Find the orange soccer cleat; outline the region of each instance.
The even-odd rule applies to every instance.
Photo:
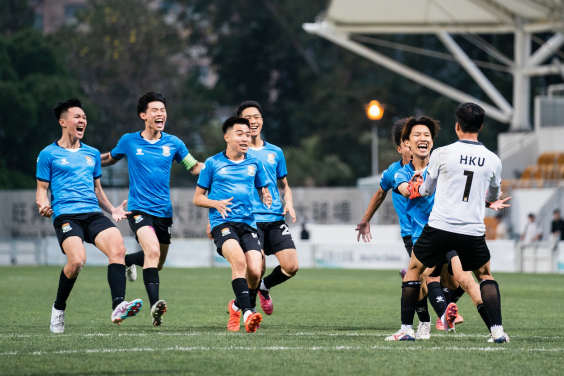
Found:
[[[439,330],[444,330],[444,328],[443,324],[440,317],[439,319],[438,317],[436,324],[436,329]]]
[[[459,314],[457,314],[457,316],[455,320],[455,324],[458,325],[463,323],[464,321],[463,317]]]
[[[262,315],[259,313],[255,312],[250,314],[245,322],[245,326],[246,330],[248,333],[252,333],[256,332],[257,327],[259,326],[262,320]]]
[[[233,305],[235,301],[235,299],[234,299],[229,302],[228,308],[229,314],[229,320],[227,326],[228,331],[239,331],[240,329],[240,322],[241,314],[240,310],[236,312],[233,308]]]

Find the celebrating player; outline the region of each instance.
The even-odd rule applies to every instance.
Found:
[[[496,210],[510,206],[504,203],[511,198],[500,200],[501,171],[502,167],[500,159],[478,142],[478,133],[482,130],[485,113],[481,107],[472,103],[466,103],[459,106],[456,111],[456,131],[459,141],[453,144],[438,149],[431,155],[425,181],[419,181],[410,187],[410,197],[429,196],[436,190],[435,201],[428,222],[414,247],[410,264],[402,285],[401,315],[402,325],[399,331],[393,336],[395,340],[413,340],[413,320],[420,284],[419,277],[426,268],[432,267],[448,252],[454,249],[457,253],[464,271],[473,271],[480,282],[481,296],[491,324],[492,340],[497,343],[509,342],[509,337],[503,332],[499,290],[497,282],[493,279],[490,269],[490,255],[485,239],[484,210],[486,206]]]
[[[166,100],[162,93],[150,92],[138,98],[137,113],[144,123],[145,130],[124,135],[112,151],[101,156],[102,166],[106,167],[114,164],[124,157],[127,157],[130,184],[128,209],[132,212],[127,216],[130,227],[143,250],[139,252],[126,255],[125,259],[127,276],[130,281],[136,280],[136,265],[142,266],[144,282],[151,306],[152,323],[155,327],[162,325],[162,316],[167,310],[166,302],[159,297],[159,273],[166,259],[170,245],[173,210],[170,198],[170,173],[173,160],[180,163],[193,175],[199,174],[202,164],[191,155],[183,142],[175,136],[163,132],[167,118]]]
[[[287,181],[286,161],[283,152],[280,148],[261,139],[261,133],[263,122],[261,106],[255,101],[246,101],[240,105],[237,111],[237,116],[247,119],[250,123],[251,141],[248,154],[256,157],[262,161],[266,171],[267,181],[272,198],[272,206],[269,208],[262,203],[256,191],[253,202],[253,213],[255,217],[260,241],[265,255],[275,255],[280,265],[275,268],[268,276],[262,279],[259,287],[261,308],[267,315],[273,314],[273,304],[269,289],[286,281],[296,275],[298,268],[298,259],[296,249],[289,230],[285,222],[285,214],[289,212],[295,224],[296,216],[293,206],[292,192]],[[251,305],[255,307],[257,292],[250,289]],[[266,265],[264,257],[261,275],[264,275]],[[283,194],[285,204],[283,206],[278,186]]]
[[[248,119],[233,117],[224,122],[222,128],[227,146],[226,150],[206,160],[201,172],[193,201],[196,206],[209,208],[209,217],[212,237],[217,248],[217,252],[230,263],[232,270],[232,287],[236,298],[227,304],[230,315],[227,327],[229,331],[239,331],[242,310],[246,332],[255,332],[262,319],[262,315],[252,310],[249,291],[258,289],[261,275],[262,263],[261,243],[258,235],[256,222],[252,212],[253,205],[251,192],[256,189],[262,201],[269,209],[272,203],[264,166],[259,159],[247,153],[251,140],[251,134]],[[209,198],[204,195],[208,190]]]
[[[66,302],[80,272],[86,261],[86,253],[83,241],[93,244],[109,257],[109,263],[107,276],[112,298],[112,322],[119,324],[126,318],[136,315],[143,305],[139,298],[131,302],[125,301],[126,281],[124,259],[126,249],[120,232],[110,219],[102,214],[100,207],[112,215],[113,220],[118,221],[127,217],[123,208],[127,201],[114,208],[107,198],[100,184],[101,170],[100,154],[98,150],[80,142],[84,135],[87,120],[80,101],[76,97],[63,102],[58,102],[52,111],[62,128],[62,138],[40,151],[37,163],[37,186],[36,199],[40,214],[45,217],[53,217],[53,224],[61,249],[68,259],[61,273],[56,299],[52,309],[50,329],[55,333],[63,333]],[[51,203],[46,193],[49,187],[51,191]]]

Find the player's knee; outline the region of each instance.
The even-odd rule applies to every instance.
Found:
[[[144,248],[147,248],[145,249],[144,249],[145,257],[152,260],[156,259],[160,259],[160,247],[157,243],[157,245],[152,245]],[[159,265],[161,265],[160,262]]]
[[[249,284],[254,284],[260,280],[261,276],[261,268],[259,267],[248,267],[247,270],[247,277]]]
[[[70,261],[69,263],[71,274],[75,277],[80,273],[86,262],[86,258],[81,258],[83,257]]]
[[[290,277],[292,277],[296,275],[298,271],[298,264],[296,263],[298,262],[287,265],[285,265],[281,267],[284,274],[285,274]]]
[[[120,259],[124,259],[125,257],[126,252],[126,248],[124,244],[122,243],[114,248],[112,251],[113,258]]]

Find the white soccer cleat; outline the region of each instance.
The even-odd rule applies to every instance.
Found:
[[[492,337],[492,335],[490,332],[489,338],[487,342],[489,343],[493,343],[494,341]]]
[[[126,267],[126,269],[125,273],[126,277],[130,282],[134,282],[136,280],[137,276],[136,266],[137,265],[133,264],[129,267]]]
[[[415,336],[416,336],[417,339],[430,339],[431,327],[431,323],[429,322],[420,322]]]
[[[509,336],[502,331],[494,331],[491,336],[492,342],[497,343],[510,343]]]
[[[64,323],[65,311],[63,310],[57,310],[53,304],[51,317],[50,330],[54,333],[63,333],[64,331]]]
[[[415,334],[413,330],[402,331],[401,329],[393,335],[385,338],[386,341],[415,341]]]
[[[151,312],[152,322],[154,326],[161,326],[162,324],[162,316],[167,310],[167,306],[165,301],[164,300],[160,300],[155,303],[151,309]]]
[[[129,317],[135,316],[141,308],[143,303],[141,299],[137,299],[131,302],[124,301],[117,306],[114,310],[111,317],[112,322],[120,325],[122,321]]]

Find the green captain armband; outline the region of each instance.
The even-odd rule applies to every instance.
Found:
[[[196,165],[197,165],[198,161],[190,154],[188,154],[181,162],[182,165],[188,170],[189,170]]]

